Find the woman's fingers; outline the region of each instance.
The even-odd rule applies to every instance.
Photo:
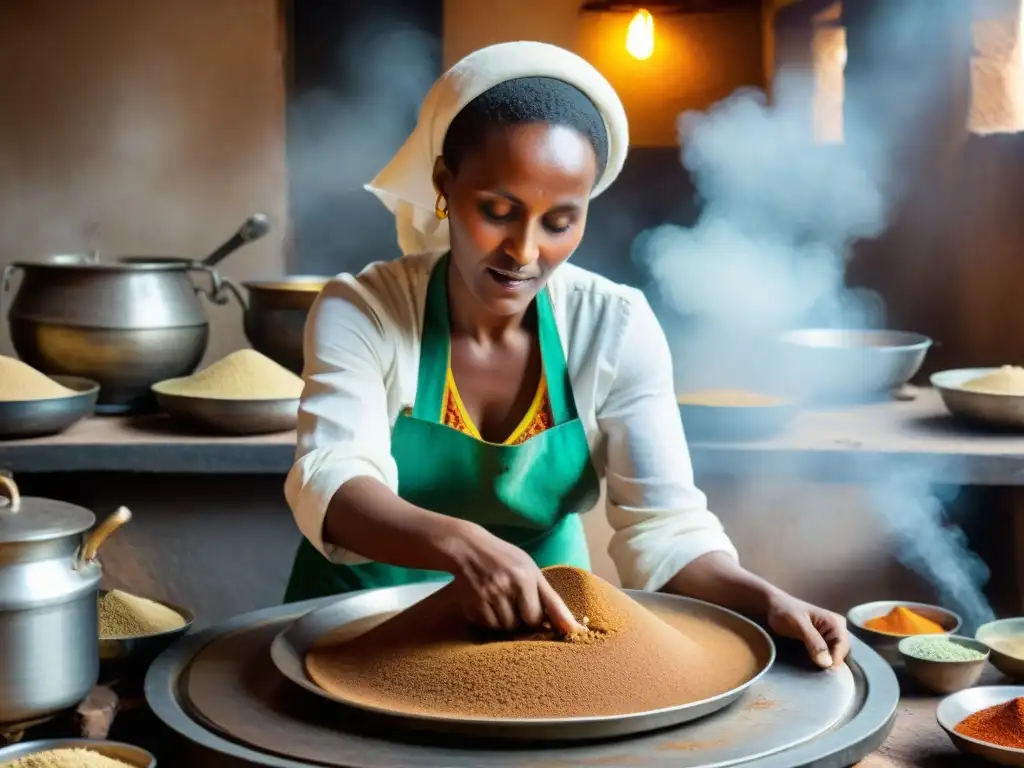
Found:
[[[471,606],[465,610],[466,619],[474,624],[495,630],[500,629],[501,625],[491,606],[485,601],[479,598],[469,605]]]
[[[545,613],[538,590],[532,580],[519,585],[516,603],[519,615],[527,626],[534,627],[541,625],[545,618]]]
[[[498,624],[497,628],[510,631],[516,628],[519,624],[519,613],[517,609],[516,604],[505,595],[500,595],[493,599],[490,606]]]
[[[849,654],[850,650],[848,634],[843,620],[839,617],[830,617],[823,620],[823,625],[819,631],[828,646],[832,661],[832,666],[837,667],[843,663]]]
[[[578,632],[584,629],[576,620],[559,595],[545,578],[542,573],[538,580],[538,594],[544,611],[554,628],[563,635]]]
[[[812,622],[811,617],[805,613],[800,613],[794,617],[799,629],[801,637],[812,659],[819,667],[827,669],[833,666],[833,656],[825,639]]]

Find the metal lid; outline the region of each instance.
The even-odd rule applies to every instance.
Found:
[[[98,273],[179,272],[187,271],[191,265],[190,260],[176,257],[152,256],[127,256],[111,262],[101,262],[71,254],[63,254],[39,261],[13,261],[10,266],[24,271],[41,270],[85,271]]]
[[[95,523],[96,519],[93,513],[81,507],[60,501],[31,497],[22,497],[14,481],[6,476],[0,474],[0,544],[6,544],[50,540],[78,534],[90,529]]]

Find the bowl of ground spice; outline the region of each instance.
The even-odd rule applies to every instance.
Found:
[[[0,440],[21,439],[57,434],[68,429],[83,418],[94,413],[100,386],[92,380],[69,376],[48,376],[17,359],[0,355]]]
[[[149,752],[136,746],[113,741],[76,739],[53,739],[19,743],[0,750],[0,768],[155,768],[157,764],[155,757]]]
[[[936,718],[940,726],[946,731],[953,743],[961,752],[979,757],[1001,765],[1014,766],[1024,766],[1024,686],[983,686],[968,689],[952,694],[941,701],[937,709]]]
[[[981,642],[966,637],[951,635],[921,635],[902,639],[898,647],[906,672],[928,690],[940,694],[948,694],[974,686],[982,676],[990,650]]]
[[[922,603],[894,601],[879,601],[856,606],[847,613],[847,619],[851,632],[871,647],[893,666],[903,668],[903,659],[898,650],[900,641],[906,637],[925,635],[951,635],[958,631],[962,624],[961,618],[953,612],[941,607]]]
[[[800,410],[795,402],[779,397],[741,390],[701,390],[678,395],[677,400],[681,417],[688,438],[697,441],[722,442],[763,440],[778,435],[788,427]]]
[[[159,407],[174,419],[206,431],[238,435],[267,434],[292,430],[296,426],[300,399],[304,385],[302,378],[255,350],[245,349],[232,353],[206,368],[190,376],[162,381],[151,386]]]
[[[99,616],[99,640],[101,667],[101,679],[105,681],[118,680],[126,684],[141,681],[154,658],[188,632],[194,620],[192,613],[182,607],[117,590],[101,591],[98,604]]]
[[[978,628],[975,634],[975,638],[986,645],[991,650],[990,661],[1003,674],[1017,681],[1024,681],[1024,618],[1008,618],[987,623]]]

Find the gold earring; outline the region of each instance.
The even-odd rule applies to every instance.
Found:
[[[445,220],[448,216],[448,209],[447,202],[443,193],[439,193],[435,203],[435,210],[434,210],[436,217],[440,220]]]

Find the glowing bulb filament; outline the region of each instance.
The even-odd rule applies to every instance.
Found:
[[[652,55],[654,50],[654,19],[649,11],[642,9],[635,13],[628,26],[625,45],[627,52],[636,59],[641,61],[649,59]]]

